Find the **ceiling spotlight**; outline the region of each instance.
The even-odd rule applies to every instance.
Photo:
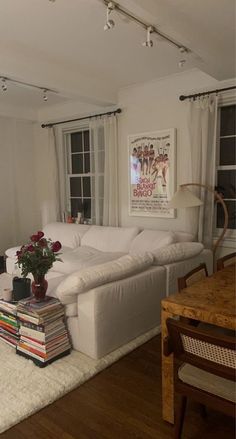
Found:
[[[152,26],[148,26],[147,28],[147,32],[146,41],[141,44],[145,47],[153,47],[153,41],[151,39],[151,34],[153,31],[154,30]]]
[[[7,87],[6,80],[5,78],[1,78],[2,86],[2,91],[7,91]]]
[[[186,62],[186,61],[187,60],[184,59],[180,60],[178,64],[179,68],[183,68]]]
[[[47,89],[44,89],[43,92],[43,99],[46,103],[48,100]]]
[[[109,2],[107,6],[106,17],[106,22],[104,26],[104,29],[105,31],[114,28],[115,24],[115,22],[111,19],[109,17],[110,13],[115,9],[115,4],[113,2]]]

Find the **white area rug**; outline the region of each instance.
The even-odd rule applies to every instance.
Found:
[[[15,350],[0,340],[0,393],[1,399],[0,422],[0,433],[8,429],[80,385],[114,362],[150,339],[160,332],[160,327],[157,327],[99,360],[94,360],[76,351],[72,351],[70,355],[61,359],[42,369],[34,365],[32,361],[16,355]]]

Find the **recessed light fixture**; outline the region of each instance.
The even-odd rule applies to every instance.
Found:
[[[114,28],[115,24],[115,22],[111,19],[109,18],[111,13],[115,8],[115,4],[113,2],[109,2],[107,5],[106,18],[106,22],[104,26],[104,29],[105,31]]]

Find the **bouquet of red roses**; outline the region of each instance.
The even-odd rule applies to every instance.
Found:
[[[59,257],[60,253],[58,253],[61,248],[61,243],[58,241],[54,242],[50,239],[45,239],[43,231],[39,231],[30,237],[30,242],[27,244],[22,246],[20,250],[16,252],[17,260],[17,264],[21,269],[23,277],[26,277],[30,272],[35,278],[44,276],[52,266],[55,261],[62,261]]]

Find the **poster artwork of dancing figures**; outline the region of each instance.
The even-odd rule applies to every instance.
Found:
[[[128,137],[129,147],[129,211],[130,215],[174,218],[175,214],[174,209],[168,208],[168,202],[174,193],[175,187],[175,128],[143,134],[132,135]]]

